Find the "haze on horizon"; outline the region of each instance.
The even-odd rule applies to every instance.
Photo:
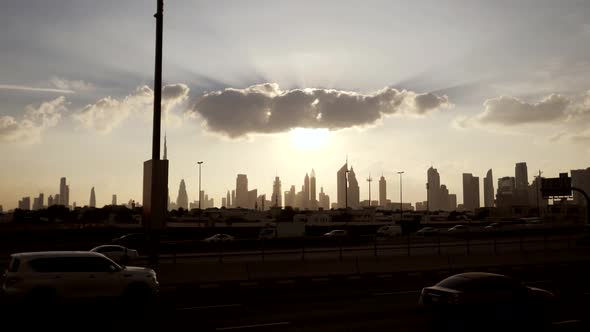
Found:
[[[586,1],[387,1],[347,2],[196,1],[168,0],[164,7],[164,54],[163,131],[167,133],[171,199],[175,200],[180,180],[185,178],[190,201],[197,199],[197,161],[204,160],[202,189],[219,204],[226,191],[234,188],[237,173],[247,174],[250,186],[270,197],[274,175],[280,175],[284,192],[293,184],[299,189],[306,173],[315,168],[318,190],[322,185],[333,202],[336,197],[336,173],[347,156],[359,179],[361,200],[368,199],[365,177],[384,175],[388,182],[388,198],[398,202],[398,171],[404,170],[404,202],[425,201],[426,170],[433,165],[451,192],[462,198],[461,173],[471,173],[482,178],[491,167],[495,177],[514,175],[514,163],[526,161],[531,178],[538,168],[547,176],[590,166],[590,74],[590,4]],[[0,3],[0,153],[2,157],[0,201],[5,210],[14,208],[21,197],[58,193],[60,177],[66,176],[71,189],[70,200],[84,206],[88,202],[91,186],[96,188],[97,206],[109,204],[113,193],[123,202],[142,199],[142,162],[150,158],[155,1],[24,1]]]

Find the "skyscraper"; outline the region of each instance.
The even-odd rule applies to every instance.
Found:
[[[54,199],[52,195],[51,194],[48,198],[48,202],[47,206],[50,207],[48,206],[52,206],[56,203],[54,203]]]
[[[302,196],[301,207],[304,209],[309,209],[310,207],[310,181],[309,176],[306,172],[306,174],[304,178],[304,184],[302,190]]]
[[[117,196],[118,195],[114,194],[112,196],[112,205],[115,206],[117,205]]]
[[[295,206],[296,192],[295,187],[296,186],[292,185],[289,191],[285,191],[284,196],[285,194],[285,207],[289,206],[290,207],[294,208]]]
[[[437,211],[443,209],[441,202],[441,193],[440,176],[436,168],[430,167],[427,172],[427,193],[428,209],[432,211]]]
[[[310,183],[310,199],[309,197],[310,206],[309,208],[313,210],[317,210],[318,206],[318,202],[316,197],[316,178],[314,169],[311,170]]]
[[[526,162],[520,162],[515,164],[515,189],[520,190],[526,190],[528,187],[528,173],[527,166]]]
[[[230,207],[234,208],[237,207],[236,202],[236,194],[235,190],[232,190],[231,193],[231,202]]]
[[[380,177],[379,184],[379,206],[383,208],[385,207],[387,203],[386,192],[386,181],[383,175]]]
[[[480,207],[479,181],[479,177],[475,177],[470,173],[463,173],[463,205],[465,210],[472,211]]]
[[[493,207],[494,205],[494,193],[493,178],[492,169],[489,169],[484,180],[484,206],[487,207]]]
[[[348,205],[349,207],[354,209],[358,209],[360,204],[360,189],[356,175],[354,171],[352,165],[348,176]]]
[[[331,209],[330,208],[330,202],[329,197],[328,195],[324,193],[323,188],[322,186],[319,195],[319,207],[325,210]]]
[[[273,192],[271,196],[271,198],[272,206],[277,207],[282,207],[281,183],[280,179],[277,175],[273,183]]]
[[[236,202],[235,207],[248,208],[249,206],[248,186],[248,182],[247,175],[243,174],[238,174],[236,181]]]
[[[222,207],[226,208],[227,206],[227,197],[222,197]]]
[[[69,207],[69,187],[66,183],[66,179],[67,178],[63,177],[60,180],[60,189],[59,198],[60,198],[57,204],[62,205]]]
[[[95,190],[93,186],[91,189],[89,203],[89,207],[93,208],[96,207],[96,201]]]
[[[231,208],[232,207],[231,202],[231,197],[229,189],[226,194],[226,203],[223,205],[227,208]]]
[[[346,207],[347,187],[348,187],[346,179],[346,174],[348,170],[347,163],[346,163],[338,170],[337,175],[337,203],[338,208],[344,208]]]
[[[18,208],[22,210],[30,210],[31,208],[31,202],[30,197],[23,197],[18,203]]]
[[[177,209],[179,208],[188,209],[189,205],[188,196],[184,179],[182,179],[179,186],[179,190],[177,199],[176,203]]]

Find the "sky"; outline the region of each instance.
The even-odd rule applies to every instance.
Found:
[[[495,183],[500,176],[514,176],[514,163],[527,162],[530,182],[540,169],[546,177],[590,166],[590,2],[586,1],[291,1],[198,1],[168,0],[164,10],[163,111],[162,133],[166,133],[170,164],[169,185],[171,200],[176,200],[180,180],[185,178],[190,202],[197,198],[198,178],[197,161],[202,161],[202,188],[219,205],[227,190],[234,189],[237,173],[248,174],[249,186],[270,197],[274,176],[281,177],[283,192],[293,185],[300,190],[305,174],[315,169],[317,184],[336,200],[336,172],[348,158],[361,184],[361,200],[368,198],[368,177],[386,177],[389,200],[399,201],[399,171],[403,171],[403,202],[426,200],[426,171],[432,166],[438,169],[443,184],[462,201],[462,173],[471,173],[482,178],[491,167]],[[91,187],[95,187],[98,206],[110,204],[112,194],[117,194],[119,202],[141,201],[143,162],[151,157],[155,28],[155,1],[25,0],[0,2],[0,204],[6,209],[15,208],[20,197],[58,194],[60,176],[68,177],[70,201],[87,206]],[[378,197],[376,180],[372,187],[372,197]]]

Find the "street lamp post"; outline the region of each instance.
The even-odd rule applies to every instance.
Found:
[[[403,220],[403,198],[402,193],[403,195],[402,186],[402,174],[405,172],[403,171],[399,171],[397,172],[400,176],[400,222],[404,221]]]
[[[201,192],[201,166],[203,163],[203,161],[202,161],[197,162],[197,163],[199,167],[199,192],[198,196],[199,198],[198,205],[199,211],[201,208],[202,195]]]

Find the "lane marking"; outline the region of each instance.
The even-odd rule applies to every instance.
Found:
[[[230,327],[219,327],[215,329],[218,331],[230,330],[239,329],[244,329],[261,327],[278,326],[285,325],[289,325],[293,323],[289,322],[278,322],[276,323],[255,324],[251,325],[236,326]]]
[[[579,320],[566,320],[568,321],[553,322],[552,325],[559,325],[570,324],[582,322]]]
[[[216,305],[204,306],[192,307],[176,308],[175,310],[179,311],[194,310],[210,309],[221,308],[235,307],[244,306],[241,304],[224,304],[222,305]]]
[[[376,293],[371,294],[374,296],[383,296],[398,295],[417,294],[421,292],[421,290],[413,290],[409,291],[402,291],[392,292]]]

